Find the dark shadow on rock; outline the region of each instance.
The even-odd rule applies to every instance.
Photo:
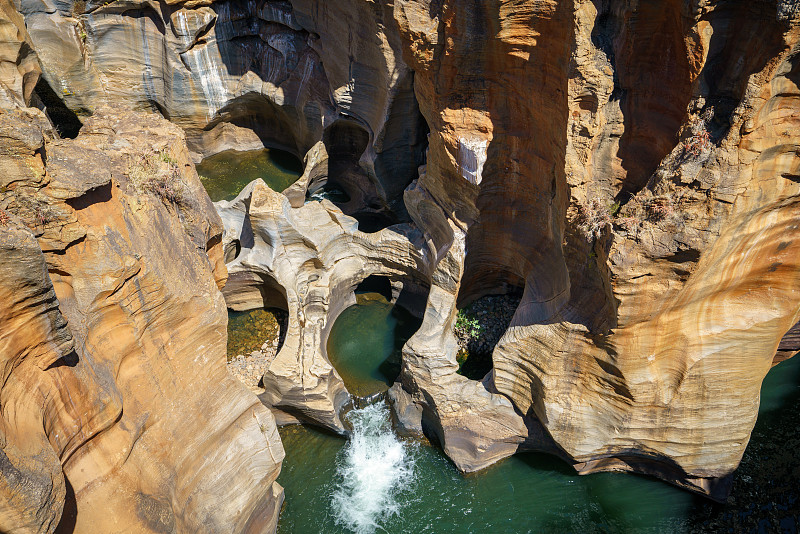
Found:
[[[75,367],[79,362],[79,357],[76,351],[73,351],[63,356],[57,360],[47,367],[47,370],[49,370],[61,367]]]
[[[81,210],[89,207],[93,205],[107,202],[112,199],[112,184],[110,181],[109,183],[91,190],[80,196],[79,197],[66,200],[66,203],[75,210]]]
[[[63,101],[55,92],[45,79],[42,76],[35,87],[35,93],[38,97],[45,108],[45,112],[55,127],[59,135],[63,138],[74,138],[78,136],[79,132],[83,125],[76,113],[69,109]]]
[[[55,530],[55,534],[70,534],[74,533],[77,519],[77,503],[74,490],[68,478],[64,476],[66,490],[65,501],[61,519]]]

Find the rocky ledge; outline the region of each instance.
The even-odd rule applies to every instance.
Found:
[[[282,494],[275,481],[283,454],[271,413],[344,431],[339,412],[349,395],[324,351],[331,326],[363,279],[387,277],[395,299],[407,298],[423,316],[422,326],[403,348],[402,372],[389,395],[404,430],[434,436],[461,471],[474,471],[522,450],[544,450],[560,456],[581,474],[618,469],[651,475],[716,499],[724,499],[757,419],[760,384],[773,363],[796,353],[800,302],[799,11],[794,2],[758,0],[742,5],[707,1],[625,2],[528,0],[492,3],[456,0],[200,2],[21,2],[0,1],[4,45],[0,51],[0,106],[44,105],[62,133],[81,133],[75,140],[60,139],[43,113],[33,109],[0,114],[1,291],[0,344],[6,374],[2,390],[3,530],[52,531],[60,520],[79,530],[129,528],[156,531],[273,530]],[[189,160],[225,148],[283,146],[305,160],[304,176],[282,195],[255,181],[233,201],[210,205]],[[258,399],[224,371],[225,307],[238,310],[277,306],[288,313],[285,342],[265,369]],[[492,353],[491,368],[479,381],[458,374],[458,342],[453,330],[460,304],[523,287],[522,297]],[[325,187],[343,192],[339,202],[305,200]],[[137,115],[103,110],[102,103],[140,111]],[[178,127],[142,109],[168,116]]]
[[[155,115],[98,109],[75,140],[58,138],[44,114],[34,108],[0,112],[0,306],[0,359],[3,363],[1,435],[0,532],[50,532],[58,526],[65,532],[116,532],[122,524],[126,530],[172,532],[274,530],[283,497],[276,480],[284,453],[271,412],[225,371],[226,307],[219,288],[227,277],[221,246],[222,225],[192,166],[181,129]]]

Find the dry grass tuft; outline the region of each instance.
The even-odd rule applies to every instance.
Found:
[[[141,193],[151,193],[157,196],[167,205],[181,205],[185,203],[185,187],[181,179],[180,170],[176,161],[165,151],[158,152],[148,151],[129,157],[127,173],[135,189]]]
[[[577,204],[577,215],[575,219],[578,228],[588,242],[601,237],[605,229],[610,228],[613,218],[613,213],[615,206],[609,206],[605,204],[598,198],[594,198],[587,204]]]

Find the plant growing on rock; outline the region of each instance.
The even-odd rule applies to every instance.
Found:
[[[60,219],[62,215],[50,205],[28,194],[24,194],[15,193],[13,197],[12,207],[11,211],[23,220],[28,227],[33,228],[40,226],[45,226]]]
[[[703,125],[701,130],[694,134],[685,142],[684,147],[685,153],[693,157],[697,157],[707,150],[710,145],[710,136],[704,125]]]
[[[619,204],[615,204],[611,206],[606,205],[598,198],[594,198],[587,204],[578,203],[577,208],[577,215],[575,219],[578,228],[584,236],[588,243],[595,239],[601,237],[603,231],[611,225],[614,213],[619,210]]]
[[[644,222],[657,223],[665,221],[677,224],[681,222],[681,210],[685,202],[685,192],[669,190],[659,194],[647,196],[643,194],[637,195],[624,207],[622,215],[614,220],[614,224],[629,232],[635,230]]]
[[[711,144],[711,140],[709,132],[707,128],[708,123],[713,119],[714,114],[714,110],[713,106],[709,106],[699,118],[692,122],[691,127],[692,134],[684,143],[684,156],[697,158],[710,148]]]
[[[139,153],[129,157],[127,173],[135,189],[141,193],[149,192],[156,195],[166,204],[180,205],[185,203],[184,186],[180,177],[180,171],[176,161],[165,151],[157,152],[150,151]]]
[[[0,226],[6,226],[8,225],[10,221],[10,217],[7,212],[1,209],[0,210]]]
[[[464,309],[458,310],[454,330],[457,337],[465,342],[476,338],[481,334],[482,328],[477,318],[470,316]]]
[[[666,219],[673,214],[675,210],[672,196],[668,194],[648,198],[644,203],[644,206],[648,220],[656,222]]]

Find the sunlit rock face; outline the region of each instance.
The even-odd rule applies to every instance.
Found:
[[[3,371],[0,428],[0,527],[3,532],[52,532],[58,524],[66,532],[246,532],[275,530],[283,490],[275,482],[284,454],[271,412],[225,371],[226,307],[219,289],[227,277],[222,257],[221,222],[192,167],[181,130],[158,116],[97,110],[76,140],[58,140],[44,115],[36,109],[0,112],[0,299],[0,359]]]
[[[228,305],[234,309],[248,309],[270,306],[285,307],[289,313],[288,329],[283,347],[264,373],[262,398],[266,405],[339,432],[346,430],[338,414],[349,398],[341,379],[327,357],[327,337],[336,318],[347,306],[355,303],[354,289],[369,276],[381,275],[390,279],[409,296],[419,295],[424,301],[430,266],[421,243],[422,235],[409,225],[399,225],[371,234],[359,232],[357,220],[344,214],[329,201],[311,202],[293,209],[285,195],[272,191],[261,179],[251,183],[234,201],[216,203],[225,225],[224,245],[229,257],[236,255],[228,264],[229,278],[224,292]]]
[[[256,182],[233,203],[220,203],[230,280],[224,292],[229,306],[240,309],[282,302],[290,311],[290,336],[264,378],[266,404],[340,431],[344,386],[324,354],[328,329],[362,278],[378,273],[429,290],[422,327],[404,348],[402,373],[390,394],[405,429],[433,433],[459,468],[470,472],[523,449],[541,449],[561,455],[581,472],[633,469],[720,499],[743,453],[757,413],[760,384],[780,348],[782,358],[797,351],[790,330],[800,320],[800,161],[797,156],[798,12],[792,3],[760,1],[747,3],[522,0],[513,2],[397,0],[393,3],[345,1],[139,3],[119,0],[103,5],[22,2],[21,9],[50,86],[82,115],[100,102],[156,110],[183,127],[196,154],[271,144],[286,147],[305,159],[305,175],[281,196]],[[458,376],[452,327],[458,308],[484,295],[521,287],[525,292],[510,327],[493,352],[494,369],[480,382]],[[327,184],[344,188],[349,201],[304,204],[306,193]],[[403,223],[368,234],[359,222],[367,214]]]
[[[0,108],[7,109],[27,106],[30,102],[33,91],[41,73],[36,54],[33,49],[25,27],[24,19],[10,0],[3,0],[0,4],[0,62]]]
[[[456,290],[462,302],[524,282],[525,293],[511,326],[494,353],[495,371],[487,377],[488,386],[511,399],[519,413],[535,416],[580,472],[620,469],[649,473],[718,498],[726,493],[726,478],[738,464],[756,417],[760,384],[786,331],[797,322],[800,305],[797,156],[794,149],[797,126],[796,22],[793,10],[763,2],[738,11],[706,4],[691,8],[684,3],[516,2],[511,4],[400,1],[395,11],[422,111],[431,126],[430,151],[420,187],[466,234],[464,273]],[[449,235],[413,209],[416,193],[405,196],[413,219],[432,236]],[[419,337],[409,340],[406,366],[435,357],[422,349]],[[416,400],[423,408],[443,414],[423,393]],[[456,255],[458,247],[443,237],[441,244]],[[551,446],[531,439],[523,447]],[[403,386],[413,391],[410,368]]]
[[[528,2],[507,4],[400,1],[393,7],[405,63],[415,72],[414,89],[431,132],[426,164],[404,195],[405,207],[424,239],[406,250],[424,256],[431,289],[422,328],[406,345],[400,382],[389,392],[407,429],[432,431],[462,470],[476,470],[520,449],[542,449],[562,455],[581,472],[621,469],[649,473],[718,499],[727,492],[727,477],[738,464],[755,420],[760,385],[786,332],[799,320],[797,162],[794,149],[796,84],[793,11],[760,4],[741,12],[704,5],[692,9],[679,2],[649,4]],[[451,330],[457,307],[482,295],[524,285],[524,295],[510,328],[494,352],[494,371],[478,383],[456,375],[456,345]],[[246,235],[247,209],[243,202],[230,236]],[[342,45],[330,26],[319,42],[330,50]],[[334,271],[322,261],[303,263],[320,278]],[[291,246],[308,247],[318,229],[308,227]],[[324,362],[324,334],[313,343],[316,362]],[[323,242],[352,239],[350,230],[340,228]],[[269,256],[249,251],[250,272]],[[305,350],[295,350],[291,362],[306,364]],[[293,280],[277,284],[285,289],[298,286]],[[282,210],[280,217],[292,221],[293,212]],[[334,9],[312,10],[318,18]]]
[[[25,0],[20,7],[44,69],[44,77],[56,93],[81,116],[104,104],[157,111],[184,128],[195,159],[230,148],[241,150],[271,146],[289,150],[301,158],[318,142],[325,142],[325,156],[314,166],[312,189],[329,182],[345,190],[352,202],[343,208],[350,214],[396,219],[405,217],[401,191],[413,179],[422,160],[426,128],[414,99],[412,72],[402,63],[399,36],[392,30],[392,8],[376,4],[351,2],[321,9],[311,2],[294,5],[282,0],[167,3],[130,1],[98,2],[48,2]]]

